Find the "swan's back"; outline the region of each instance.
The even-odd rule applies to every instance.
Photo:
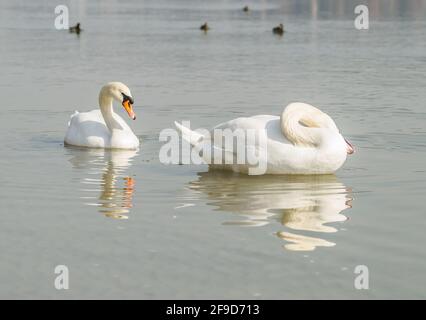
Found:
[[[290,141],[282,134],[280,126],[280,117],[272,115],[258,115],[250,117],[241,117],[218,125],[212,130],[219,129],[224,130],[229,129],[234,132],[236,130],[255,130],[259,132],[264,131],[266,134],[268,140],[272,140],[275,142],[284,143],[282,144],[292,145]]]
[[[319,169],[313,167],[316,157],[316,149],[312,148],[296,146],[287,139],[282,133],[281,128],[280,117],[272,115],[258,115],[250,117],[242,117],[220,124],[213,129],[229,130],[233,132],[237,130],[255,130],[257,135],[263,135],[266,143],[267,156],[265,160],[267,164],[267,174],[301,174],[306,173],[307,167],[311,167],[315,171]],[[216,166],[214,168],[227,169],[240,172],[247,172],[248,165]],[[237,142],[234,138],[233,149],[233,158],[237,159]],[[255,144],[250,146],[256,149],[262,147],[256,139]],[[226,152],[230,152],[222,146],[221,147]],[[246,147],[250,145],[246,142]],[[213,131],[211,135],[213,138]]]
[[[73,115],[71,117],[66,135],[64,140],[66,144],[71,145],[84,147],[105,148],[109,140],[110,133],[106,126],[101,113],[100,110],[94,110],[89,112],[79,113],[77,112]]]

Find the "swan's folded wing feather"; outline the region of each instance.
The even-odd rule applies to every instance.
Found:
[[[214,149],[218,149],[222,150],[225,159],[230,162],[236,163],[238,157],[239,143],[243,142],[246,153],[250,149],[257,152],[263,148],[260,142],[260,136],[267,145],[268,143],[268,135],[266,131],[266,124],[270,121],[279,119],[279,117],[264,115],[238,118],[218,125],[210,132],[213,139],[216,129],[221,131],[216,131],[216,133],[223,137],[225,136],[229,139],[228,133],[232,135],[232,144],[228,144],[223,140],[218,142],[216,138],[213,145]],[[238,134],[243,134],[244,138],[240,140],[237,138]],[[251,140],[249,137],[255,138]]]
[[[230,129],[234,131],[238,129],[246,130],[250,129],[251,130],[261,130],[265,129],[267,122],[272,120],[279,119],[279,117],[268,115],[257,115],[259,116],[247,117],[242,117],[231,120],[220,124],[214,127],[213,129]]]
[[[234,133],[238,130],[243,130],[247,135],[251,129],[253,134],[254,132],[257,138],[261,134],[266,134],[266,138],[269,140],[272,139],[279,142],[285,143],[289,143],[285,138],[281,132],[279,121],[280,118],[278,116],[266,115],[257,115],[259,116],[247,117],[243,117],[239,118],[226,122],[220,124],[213,128],[211,135],[213,138],[214,130],[229,130]]]
[[[75,110],[73,114],[70,116],[70,120],[68,122],[68,127],[70,126],[73,118],[79,114],[79,111]]]
[[[105,125],[105,123],[99,110],[92,110],[94,111],[80,113],[78,112],[74,113],[71,117],[68,129],[65,138],[65,143],[72,145],[92,147],[105,147],[109,136],[109,132]]]

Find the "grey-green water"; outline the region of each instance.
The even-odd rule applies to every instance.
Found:
[[[0,1],[0,254],[0,298],[274,298],[426,298],[425,210],[426,94],[426,1],[370,1],[370,30],[358,31],[353,25],[355,1],[126,1],[61,1],[70,7],[70,24],[80,21],[84,30],[79,36],[54,29],[56,1]],[[357,151],[334,177],[245,177],[210,171],[204,166],[165,166],[158,161],[159,131],[172,126],[174,120],[190,120],[195,127],[208,127],[238,116],[258,114],[278,114],[291,101],[311,102],[332,116]],[[137,121],[130,123],[142,142],[140,152],[105,152],[65,148],[62,143],[68,119],[74,110],[86,111],[96,108],[99,86],[116,79],[130,86],[136,102]],[[59,291],[54,288],[54,267],[61,264],[69,267],[70,289]],[[360,264],[369,267],[369,290],[356,290],[354,268]],[[272,36],[271,28],[283,21],[288,32],[282,37]],[[208,34],[201,33],[197,27],[207,20],[212,28]],[[248,15],[240,10],[246,3],[253,9]]]

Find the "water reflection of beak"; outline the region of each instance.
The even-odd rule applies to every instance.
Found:
[[[123,204],[125,208],[132,208],[132,199],[134,191],[135,182],[134,179],[130,177],[126,177],[125,179],[124,177],[125,182],[124,195],[124,202]]]

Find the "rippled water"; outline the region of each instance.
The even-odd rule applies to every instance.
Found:
[[[255,2],[233,1],[69,1],[70,24],[80,21],[84,30],[79,36],[53,29],[56,1],[21,1],[0,2],[0,91],[2,99],[0,106],[0,195],[0,296],[15,298],[325,298],[425,298],[425,226],[424,209],[426,133],[425,128],[426,74],[426,1],[370,1],[370,30],[360,32],[353,27],[353,8],[358,1],[275,1]],[[304,101],[318,106],[333,117],[344,135],[355,145],[357,151],[335,176],[272,176],[250,177],[208,170],[206,166],[165,166],[158,161],[158,133],[176,120],[190,120],[193,127],[208,127],[238,116],[258,114],[279,114],[284,106],[293,101]],[[127,83],[133,92],[138,120],[130,123],[142,142],[139,152],[113,152],[63,147],[63,138],[69,117],[76,109],[84,111],[96,108],[99,86],[114,79]],[[54,288],[54,267],[60,264],[70,267],[70,290],[60,292]],[[368,266],[370,290],[356,290],[354,284],[356,265]],[[287,31],[283,37],[274,36],[270,29],[282,21]],[[197,29],[206,20],[212,28],[206,35]],[[247,14],[240,10],[247,2],[252,10]]]

